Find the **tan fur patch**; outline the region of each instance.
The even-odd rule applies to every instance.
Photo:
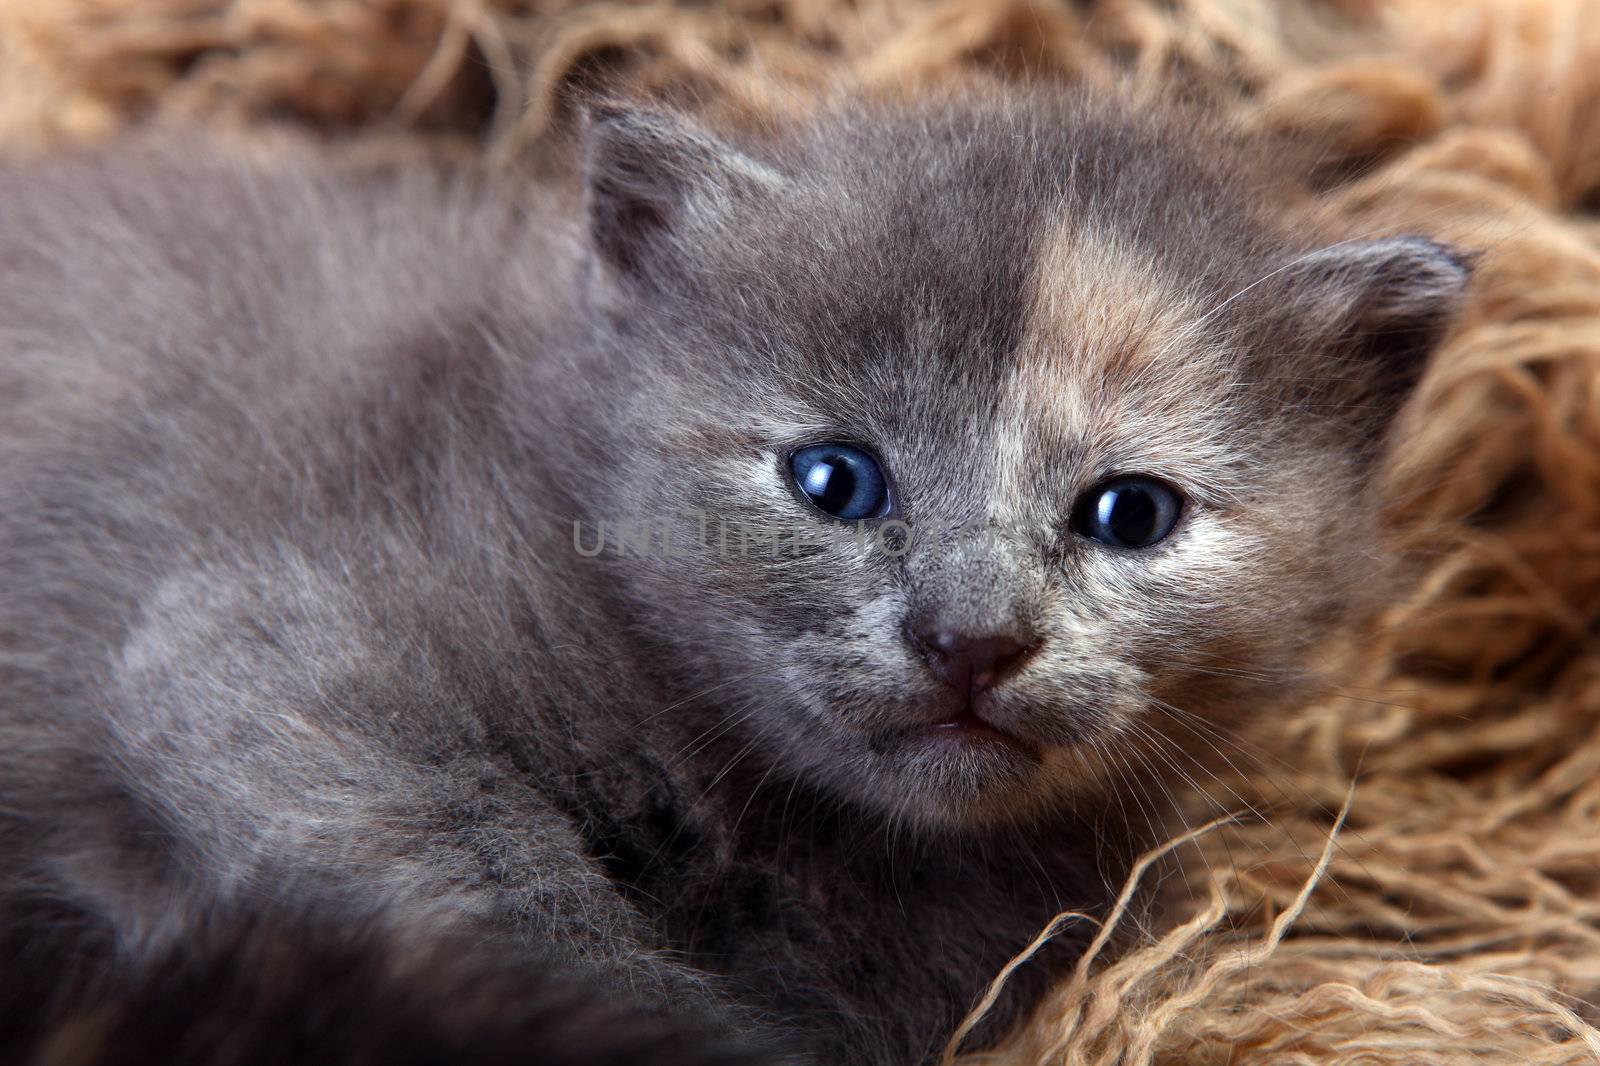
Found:
[[[1224,496],[1227,490],[1216,472],[1227,452],[1217,433],[1216,407],[1226,382],[1225,353],[1204,339],[1199,329],[1208,308],[1165,276],[1153,258],[1134,249],[1119,235],[1063,219],[1041,247],[1034,280],[1035,288],[1013,379],[1004,402],[997,441],[1002,479],[1029,467],[1022,459],[1032,440],[1055,439],[1077,442],[1092,468],[1081,472],[1086,479],[1130,470],[1159,474],[1183,481],[1200,495]],[[1002,484],[996,501],[1025,501],[1029,495],[1025,486]]]

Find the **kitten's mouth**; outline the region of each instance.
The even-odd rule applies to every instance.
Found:
[[[978,746],[1001,745],[1037,758],[1038,754],[1036,747],[993,723],[969,707],[952,718],[935,723],[927,731],[934,739],[957,744]]]

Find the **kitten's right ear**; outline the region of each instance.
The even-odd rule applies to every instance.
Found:
[[[1476,257],[1467,252],[1420,236],[1399,236],[1345,242],[1302,256],[1286,274],[1291,286],[1291,303],[1324,344],[1328,360],[1343,364],[1351,380],[1363,382],[1372,404],[1396,406],[1417,382],[1431,352],[1460,312]]]
[[[590,235],[600,259],[619,276],[654,287],[681,275],[690,265],[694,248],[716,238],[742,204],[756,201],[782,187],[785,179],[774,170],[679,120],[651,112],[601,106],[591,110],[585,150],[585,201]]]

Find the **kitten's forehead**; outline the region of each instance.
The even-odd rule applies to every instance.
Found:
[[[1032,411],[1038,420],[1055,423],[1064,433],[1091,434],[1118,420],[1130,405],[1151,394],[1161,395],[1177,378],[1202,375],[1209,361],[1199,333],[1205,314],[1194,291],[1166,276],[1154,255],[1101,226],[1056,219],[1039,244],[1033,258],[1030,296],[1007,390],[1011,408]]]
[[[899,461],[895,470],[926,518],[965,521],[986,517],[1022,524],[1034,523],[1093,478],[1119,472],[1145,472],[1204,487],[1228,460],[1225,410],[1230,370],[1225,348],[1208,327],[1209,295],[1154,248],[1064,202],[1028,209],[996,195],[985,206],[992,223],[1001,212],[1012,213],[1011,226],[989,226],[981,238],[968,226],[981,209],[907,237],[957,251],[949,258],[909,249],[897,263],[886,261],[873,285],[887,306],[899,305],[896,327],[868,342],[867,374],[859,363],[844,369],[849,389],[830,388],[832,398],[851,393],[862,398],[859,415],[878,432],[864,435]],[[983,250],[982,260],[964,254],[974,244]]]
[[[1223,425],[1231,370],[1225,349],[1206,329],[1209,309],[1197,288],[1174,277],[1154,252],[1095,222],[1056,218],[1036,248],[1028,309],[996,419],[994,439],[999,503],[1036,498],[1040,465],[1051,465],[1050,476],[1072,475],[1081,480],[1121,471],[1146,471],[1204,483],[1210,470],[1228,459]]]
[[[1060,491],[1093,472],[1172,470],[1181,462],[1201,480],[1226,421],[1229,323],[1210,313],[1247,265],[1258,232],[1219,174],[1197,166],[1172,132],[1077,111],[1000,111],[978,118],[960,113],[939,124],[873,127],[825,158],[805,209],[783,219],[784,231],[760,245],[785,306],[805,306],[804,315],[771,319],[796,357],[770,363],[784,378],[778,390],[795,401],[791,422],[836,426],[882,448],[908,487],[961,520],[1038,500],[1053,477]]]

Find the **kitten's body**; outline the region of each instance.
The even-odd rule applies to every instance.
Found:
[[[141,983],[197,936],[211,958],[257,959],[261,914],[286,913],[285,933],[350,922],[369,957],[427,955],[417,939],[495,940],[487,959],[526,958],[530,973],[577,966],[644,1002],[699,1011],[827,1061],[912,1062],[933,1053],[994,972],[1058,911],[1100,907],[1136,845],[1070,751],[1025,771],[985,750],[914,748],[888,717],[930,701],[916,657],[898,651],[906,611],[1022,612],[1049,643],[995,713],[1045,751],[1113,743],[1136,690],[1216,716],[1252,708],[1280,684],[1316,626],[1341,617],[1370,535],[1361,478],[1383,418],[1274,413],[1313,389],[1301,367],[1373,305],[1348,278],[1267,287],[1198,318],[1299,252],[1179,136],[1080,103],[962,107],[843,124],[772,147],[760,163],[655,119],[611,115],[591,142],[587,198],[423,176],[349,176],[307,158],[254,164],[187,148],[140,150],[0,174],[0,903],[14,942],[58,967],[67,1011]],[[667,513],[672,503],[750,519],[805,519],[772,459],[784,446],[832,432],[868,438],[890,457],[899,495],[930,525],[986,520],[1033,532],[1064,508],[1049,484],[1104,467],[1106,420],[1139,427],[1152,449],[1125,462],[1175,463],[1230,517],[1193,519],[1219,580],[1113,574],[1125,600],[1158,585],[1171,613],[1094,602],[1096,560],[1036,540],[890,556],[584,558],[571,523]],[[1413,247],[1411,265],[1440,298],[1405,357],[1420,356],[1460,287],[1453,260]],[[1071,933],[1019,977],[1002,1022],[1074,947]],[[512,1049],[537,1013],[508,1009],[502,1025]],[[1306,541],[1280,560],[1270,554],[1285,529]],[[281,1052],[269,1033],[249,1046],[262,1062]],[[1332,405],[1383,393],[1364,379]]]

